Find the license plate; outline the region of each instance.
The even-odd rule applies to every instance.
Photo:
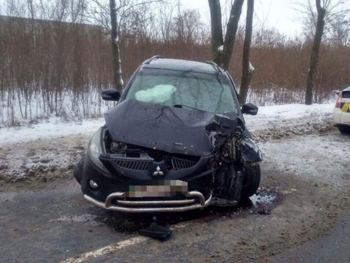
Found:
[[[183,181],[177,180],[166,180],[168,181],[163,181],[156,185],[130,185],[129,188],[129,197],[133,198],[152,197],[169,197],[188,192],[188,183]]]

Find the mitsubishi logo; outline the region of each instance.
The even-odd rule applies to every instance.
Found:
[[[153,174],[153,176],[163,176],[164,174],[161,170],[159,166],[157,166],[156,170]]]

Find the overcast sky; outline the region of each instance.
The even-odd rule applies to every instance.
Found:
[[[295,0],[255,0],[255,19],[254,23],[256,27],[260,23],[265,22],[264,26],[274,27],[289,36],[293,36],[296,34],[301,33],[302,29],[300,22],[298,22],[297,13],[294,9],[295,7]],[[199,9],[201,13],[204,20],[210,20],[210,16],[208,4],[208,0],[182,0],[183,6],[184,8]],[[350,9],[350,0],[344,0],[342,7],[344,9]],[[222,5],[226,0],[221,0]],[[242,13],[242,15],[245,14],[245,9]],[[311,1],[315,2],[314,0]]]

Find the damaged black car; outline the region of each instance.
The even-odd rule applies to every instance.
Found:
[[[184,60],[170,59],[155,56],[141,64],[129,81],[121,95],[114,89],[102,91],[102,99],[112,101],[118,101],[117,105],[105,114],[105,125],[96,131],[89,144],[87,153],[75,167],[74,174],[81,187],[86,200],[104,209],[125,212],[179,212],[203,208],[210,205],[227,206],[235,206],[243,199],[247,199],[255,193],[260,183],[260,163],[262,159],[260,151],[245,126],[243,114],[257,115],[258,109],[255,105],[248,103],[240,107],[234,82],[228,73],[212,62],[204,63]]]

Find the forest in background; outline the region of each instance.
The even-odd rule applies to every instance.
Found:
[[[85,117],[100,117],[106,107],[99,96],[102,90],[113,87],[113,62],[109,22],[108,3],[80,0],[54,0],[48,1],[18,0],[8,0],[0,11],[0,126],[12,126],[52,116],[58,116],[68,120],[78,120]],[[165,57],[204,61],[212,60],[210,44],[210,21],[204,21],[198,10],[184,9],[178,1],[151,1],[146,5],[138,5],[136,0],[134,6],[128,5],[120,6],[119,26],[121,55],[124,82],[127,81],[142,61],[155,55],[161,55]],[[305,95],[305,88],[312,44],[312,37],[308,31],[291,39],[274,28],[267,28],[260,24],[254,24],[254,31],[251,49],[251,62],[255,69],[247,101],[260,105],[295,103],[303,103]],[[313,101],[320,103],[335,99],[332,90],[342,89],[350,85],[350,22],[345,18],[340,19],[329,25],[321,48],[319,65]],[[240,83],[244,32],[244,22],[242,21],[236,40],[229,70],[239,88]]]

